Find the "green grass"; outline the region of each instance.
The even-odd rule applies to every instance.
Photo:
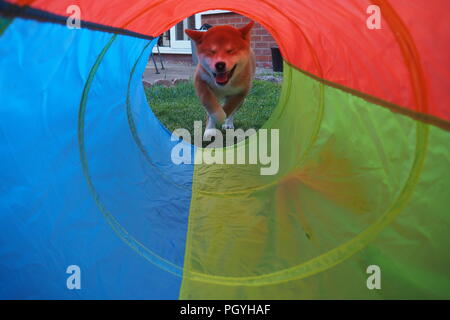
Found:
[[[202,128],[205,129],[206,115],[206,111],[201,105],[195,91],[193,82],[189,81],[172,87],[154,86],[145,89],[146,95],[150,105],[153,111],[162,123],[171,131],[173,131],[178,128],[184,128],[193,134],[194,130],[194,121],[202,121]],[[236,129],[240,128],[246,130],[250,128],[259,129],[267,121],[277,104],[281,88],[281,84],[258,80],[254,80],[252,89],[241,108],[236,113],[234,120],[234,124]],[[210,143],[204,143],[204,147]],[[220,125],[216,127],[220,130]],[[193,141],[193,136],[190,140]]]

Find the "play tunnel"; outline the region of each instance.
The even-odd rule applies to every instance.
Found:
[[[450,74],[448,0],[397,0],[282,0],[163,0],[12,0],[0,2],[0,299],[377,299],[450,298]],[[201,164],[173,164],[170,153],[178,143],[154,115],[143,91],[142,76],[157,36],[191,14],[213,9],[233,10],[262,24],[276,38],[284,58],[284,78],[279,104],[263,128],[279,130],[279,171],[273,175],[260,175],[261,165]],[[67,28],[68,6],[80,6],[81,29]],[[79,287],[69,288],[70,266],[79,266]],[[256,140],[248,139],[234,146],[213,151],[226,153],[248,147]],[[213,152],[184,143],[197,160]],[[370,287],[371,266],[378,266],[381,286]],[[378,11],[381,25],[373,29],[370,25]]]

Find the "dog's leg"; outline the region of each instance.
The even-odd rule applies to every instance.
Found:
[[[208,117],[205,130],[203,137],[204,140],[209,141],[210,141],[213,136],[216,136],[216,120],[214,116],[208,115]]]
[[[216,96],[209,87],[206,82],[200,79],[200,77],[196,77],[196,84],[197,94],[202,104],[205,108],[209,116],[214,118],[217,122],[222,123],[226,117],[226,115],[218,100]]]
[[[226,117],[226,113],[221,106],[216,96],[209,87],[198,75],[195,79],[196,84],[197,94],[202,104],[205,108],[208,114],[208,118],[204,135],[204,140],[209,140],[211,137],[216,135],[216,131],[215,127],[217,122],[222,123]]]
[[[225,102],[223,109],[225,112],[227,116],[223,125],[222,124],[222,129],[226,130],[227,129],[234,129],[234,125],[233,121],[235,112],[240,108],[246,96],[246,92],[242,94],[231,96],[226,97]]]

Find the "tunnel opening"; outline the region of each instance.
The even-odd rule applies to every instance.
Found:
[[[143,76],[143,82],[148,102],[154,113],[168,130],[178,137],[181,129],[188,132],[181,137],[197,147],[227,147],[247,139],[261,128],[265,128],[270,117],[279,104],[283,84],[282,60],[278,44],[271,32],[257,22],[252,28],[249,41],[251,50],[247,54],[230,50],[226,53],[222,52],[214,57],[202,55],[199,62],[197,44],[186,34],[185,29],[205,31],[215,26],[231,26],[238,29],[244,27],[252,20],[246,16],[229,10],[208,10],[189,16],[161,34],[153,49]],[[212,96],[206,100],[206,104],[216,99],[220,107],[230,107],[231,101],[236,95],[236,91],[246,86],[246,78],[251,76],[249,89],[244,91],[244,98],[232,113],[232,117],[228,118],[222,123],[209,126],[215,129],[215,135],[205,138],[204,133],[208,125],[208,113],[204,106],[205,102],[199,98],[198,90],[211,90]],[[212,58],[232,61],[239,54],[238,62],[230,63],[229,69],[233,71],[231,81],[223,88],[212,81],[208,83],[207,89],[199,88],[195,80],[197,65],[201,64],[201,76],[213,76],[215,69],[204,60]],[[253,71],[243,70],[239,66],[254,63],[256,67]],[[215,50],[219,50],[238,45],[227,43]]]

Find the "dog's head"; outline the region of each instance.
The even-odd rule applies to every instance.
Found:
[[[213,76],[218,85],[226,85],[235,73],[239,73],[239,69],[248,61],[250,50],[250,32],[254,23],[253,21],[243,27],[238,29],[231,26],[217,26],[212,28],[205,32],[192,30],[185,30],[188,36],[196,43],[199,62],[205,69],[209,73]]]

